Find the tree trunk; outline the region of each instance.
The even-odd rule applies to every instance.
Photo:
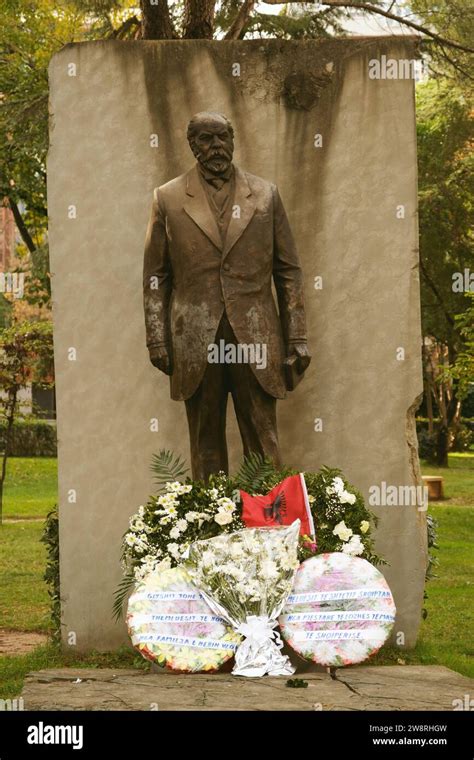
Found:
[[[440,419],[437,436],[436,449],[436,464],[441,467],[448,467],[449,434],[449,429]]]
[[[424,389],[428,422],[428,435],[432,437],[434,429],[433,418],[434,418],[432,393],[434,393],[432,376],[431,355],[424,338],[422,348],[422,355],[423,375]]]
[[[450,442],[451,425],[455,417],[458,406],[458,401],[454,390],[453,388],[452,396],[446,406],[446,414],[440,417],[437,439],[437,445],[436,462],[439,467],[449,467],[448,455],[451,441]]]
[[[214,14],[215,8],[215,0],[185,0],[184,29],[184,33],[183,37],[187,39],[212,39],[213,35]]]
[[[434,422],[433,403],[431,387],[427,381],[425,395],[426,393],[426,404],[428,423],[428,434],[430,437],[433,436],[434,428]]]
[[[16,387],[12,392],[7,408],[8,409],[7,418],[7,427],[5,433],[5,441],[0,478],[0,525],[2,524],[3,518],[3,499],[4,485],[6,474],[7,462],[11,446],[11,442],[14,422],[17,404],[17,398],[18,390]]]
[[[256,4],[256,0],[245,0],[241,7],[230,28],[225,36],[225,40],[230,40],[239,39],[243,34],[245,28],[249,20],[253,10]]]
[[[166,39],[172,39],[176,37],[169,11],[167,0],[140,0],[140,6],[142,14],[142,22],[141,20],[142,31],[141,35],[143,39],[151,40]]]

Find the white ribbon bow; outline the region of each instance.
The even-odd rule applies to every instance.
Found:
[[[279,632],[274,630],[277,625],[277,621],[270,621],[268,617],[264,616],[256,616],[252,615],[247,617],[245,622],[241,623],[236,631],[241,634],[252,643],[258,644],[268,639],[273,640],[277,647],[281,649],[283,645]]]

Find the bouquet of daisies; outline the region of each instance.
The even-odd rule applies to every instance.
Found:
[[[275,528],[250,528],[204,540],[198,541],[192,544],[186,568],[194,583],[200,590],[212,610],[231,624],[235,631],[246,637],[235,653],[234,675],[255,677],[265,675],[289,675],[295,671],[287,657],[281,653],[282,643],[276,628],[278,617],[291,590],[299,563],[297,555],[300,520],[296,521],[289,526]]]

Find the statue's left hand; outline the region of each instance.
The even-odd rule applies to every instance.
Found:
[[[309,352],[308,347],[306,343],[300,343],[294,344],[288,346],[287,354],[287,358],[295,354],[298,358],[298,371],[301,375],[308,367],[311,361],[311,356]]]

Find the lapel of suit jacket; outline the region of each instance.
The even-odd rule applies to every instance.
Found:
[[[186,190],[187,198],[183,207],[185,211],[217,248],[221,251],[223,247],[217,223],[211,210],[205,192],[198,174],[198,170],[195,165],[187,174],[186,181]]]
[[[235,194],[233,204],[233,210],[227,231],[223,253],[223,259],[241,236],[251,220],[256,208],[256,203],[252,195],[252,192],[245,174],[237,167],[235,167]],[[238,216],[233,215],[236,208],[239,210]]]

